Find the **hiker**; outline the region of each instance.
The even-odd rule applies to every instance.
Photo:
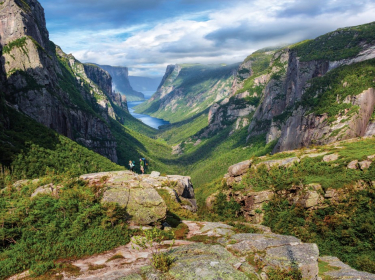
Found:
[[[140,161],[140,169],[142,173],[143,175],[144,173],[144,166],[145,164],[143,160],[141,158]]]
[[[129,160],[129,165],[130,171],[134,172],[133,171],[135,165],[134,161]]]

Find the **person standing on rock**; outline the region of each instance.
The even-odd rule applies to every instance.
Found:
[[[140,161],[140,169],[142,173],[143,175],[144,173],[144,165],[145,165],[143,160],[141,158]]]
[[[132,170],[132,173],[135,165],[134,162],[130,160],[129,163],[129,168],[131,172]]]

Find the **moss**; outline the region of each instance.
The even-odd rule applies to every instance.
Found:
[[[26,41],[28,37],[23,37],[21,38],[20,38],[8,43],[8,44],[3,47],[3,54],[10,54],[11,51],[15,48],[19,48],[24,52],[22,53],[27,54],[28,51],[26,47],[27,43],[27,41]]]
[[[326,272],[341,270],[340,269],[339,267],[331,266],[330,264],[319,259],[318,262],[319,271],[318,276],[323,277],[321,278],[325,280],[329,280],[330,277],[325,275]]]

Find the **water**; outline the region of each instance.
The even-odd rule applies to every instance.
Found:
[[[157,129],[162,125],[169,124],[169,122],[162,119],[155,118],[148,115],[135,113],[133,107],[134,107],[140,104],[145,101],[136,101],[132,102],[128,102],[128,106],[130,114],[134,117],[140,120],[147,125],[153,128]],[[147,94],[146,96],[147,91],[144,92],[146,98],[149,99],[152,94],[148,96]]]

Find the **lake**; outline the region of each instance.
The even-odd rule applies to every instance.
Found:
[[[134,117],[138,119],[147,125],[158,130],[159,126],[169,124],[169,121],[166,121],[162,119],[155,118],[145,114],[141,114],[135,113],[134,112],[133,106],[134,107],[144,102],[145,101],[136,101],[132,102],[128,102],[128,106],[130,114]],[[146,98],[148,99],[152,96],[150,95],[146,95],[146,92],[142,92],[144,93]]]

